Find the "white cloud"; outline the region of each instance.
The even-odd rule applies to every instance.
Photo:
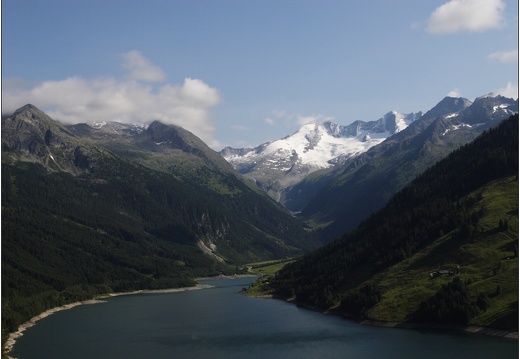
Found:
[[[319,115],[302,116],[298,116],[297,121],[297,125],[301,126],[312,123],[319,124],[323,122],[328,120],[332,120],[332,118],[324,115],[318,114]]]
[[[431,15],[427,23],[426,30],[433,34],[446,34],[464,31],[476,32],[501,28],[503,23],[503,18],[502,14],[505,8],[505,3],[501,0],[451,0],[436,9]]]
[[[210,116],[210,109],[221,102],[219,91],[198,79],[186,78],[182,84],[165,84],[155,89],[143,82],[166,77],[157,75],[163,72],[144,72],[133,72],[138,66],[130,67],[130,78],[118,79],[112,77],[88,79],[73,77],[57,81],[46,81],[28,88],[12,87],[2,87],[2,113],[11,113],[28,102],[42,109],[51,117],[64,123],[87,123],[95,121],[113,121],[137,124],[148,124],[155,120],[180,126],[192,132],[206,142],[211,147],[216,148],[221,145],[214,138],[215,129]],[[138,63],[145,64],[140,68],[146,70],[148,61],[141,55],[135,56],[136,52],[130,52],[130,57]]]
[[[271,126],[274,125],[274,120],[271,118],[266,118],[265,117],[264,122]]]
[[[314,116],[298,116],[297,123],[300,126],[307,125],[305,124],[317,123],[317,118]]]
[[[518,49],[512,49],[514,50],[504,51],[494,52],[488,55],[487,57],[489,60],[498,61],[505,64],[512,63],[517,63],[518,61]]]
[[[129,52],[122,55],[123,63],[123,67],[129,71],[131,78],[138,81],[157,82],[162,82],[166,80],[166,75],[161,68],[154,65],[146,58],[143,55],[139,50],[133,50]]]
[[[447,96],[449,97],[453,97],[458,98],[456,97],[461,97],[461,94],[459,89],[457,88],[454,89],[448,92]]]
[[[516,99],[518,98],[518,83],[514,83],[508,82],[508,83],[505,87],[498,90],[496,92],[504,97]]]
[[[281,124],[289,129],[294,129],[294,127],[300,128],[302,126],[310,123],[314,123],[319,124],[325,121],[334,119],[332,117],[320,114],[307,115],[303,115],[282,110],[274,110],[270,116],[264,119],[264,123],[265,122],[270,125]]]

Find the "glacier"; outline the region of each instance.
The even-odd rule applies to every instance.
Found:
[[[379,144],[392,135],[403,130],[414,121],[422,116],[422,112],[406,114],[395,111],[390,111],[378,120],[369,122],[357,121],[345,126],[336,124],[329,120],[319,123],[310,123],[304,125],[291,135],[283,138],[262,144],[254,148],[244,148],[238,149],[227,147],[220,152],[222,156],[247,178],[261,187],[274,198],[278,200],[281,192],[285,188],[297,183],[310,174],[321,169],[329,168],[350,158],[366,152],[372,147]]]

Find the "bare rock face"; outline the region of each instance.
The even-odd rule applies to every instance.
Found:
[[[89,151],[83,141],[69,131],[63,126],[32,105],[28,104],[19,109],[9,117],[2,119],[2,152],[13,161],[20,160],[42,163],[49,171],[65,171],[73,173],[77,173],[91,168],[94,162],[91,156],[92,150]]]

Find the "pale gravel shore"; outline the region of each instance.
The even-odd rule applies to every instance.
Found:
[[[101,299],[119,296],[152,293],[170,293],[195,290],[205,289],[213,287],[212,285],[196,284],[196,286],[155,290],[141,290],[129,292],[124,292],[110,293],[96,297],[96,299],[76,302],[53,308],[46,311],[32,318],[18,327],[17,331],[11,333],[6,341],[3,351],[9,353],[18,339],[22,336],[25,330],[35,325],[40,320],[57,312],[73,308],[79,305],[104,303]],[[212,277],[197,278],[196,281],[207,279],[230,279],[255,276],[256,275],[241,275],[227,276],[223,275]]]
[[[82,305],[103,303],[103,301],[95,299],[77,302],[76,302],[53,308],[46,311],[32,318],[18,327],[17,331],[10,333],[10,334],[5,344],[4,351],[10,352],[16,341],[18,339],[22,336],[24,331],[29,328],[35,325],[38,321],[47,317],[57,312],[70,309],[77,306]]]
[[[38,321],[47,317],[57,312],[70,309],[80,305],[86,305],[103,303],[106,302],[100,299],[126,295],[162,293],[170,293],[187,291],[205,289],[214,287],[210,285],[198,284],[192,287],[188,287],[155,290],[143,290],[128,292],[109,293],[90,300],[76,302],[53,308],[46,311],[32,318],[18,327],[17,331],[10,333],[3,350],[8,353],[10,352],[18,339],[22,336],[25,330],[35,325]]]

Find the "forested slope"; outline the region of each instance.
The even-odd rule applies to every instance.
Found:
[[[298,256],[316,245],[300,223],[266,195],[252,188],[219,156],[191,133],[180,128],[155,123],[146,130],[133,131],[126,125],[99,131],[94,135],[87,125],[66,128],[33,106],[27,105],[2,121],[2,334],[15,330],[18,325],[47,309],[67,303],[89,298],[98,293],[174,287],[193,285],[195,277],[236,273],[242,263]]]
[[[304,305],[324,309],[333,309],[345,315],[380,320],[473,323],[510,329],[518,329],[518,115],[515,115],[456,151],[429,169],[391,199],[387,206],[362,223],[358,228],[339,239],[286,266],[266,283],[262,284],[264,290],[276,296],[293,300]],[[494,319],[481,319],[496,310]]]

